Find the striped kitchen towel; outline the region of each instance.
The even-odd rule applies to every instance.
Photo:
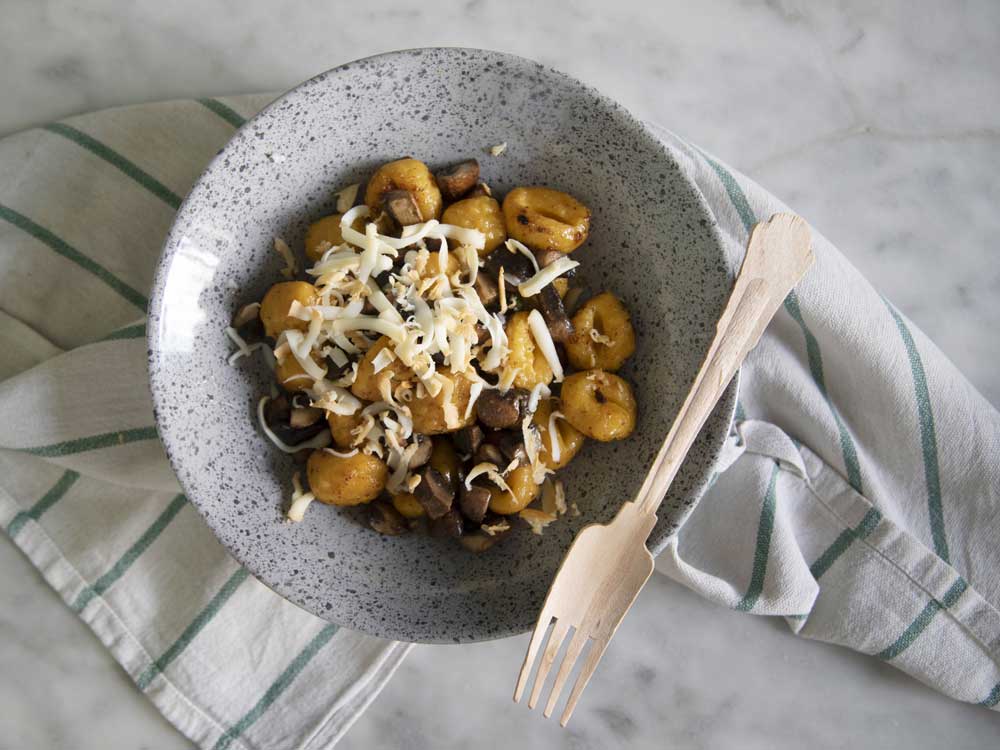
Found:
[[[23,132],[0,141],[0,520],[8,535],[65,601],[94,631],[140,688],[175,726],[200,747],[272,750],[331,747],[380,690],[405,655],[408,646],[337,628],[294,606],[248,575],[219,544],[180,490],[158,441],[146,382],[145,309],[155,263],[174,212],[197,175],[238,126],[271,98],[266,97],[169,103],[107,111]]]
[[[0,139],[0,348],[0,523],[64,599],[91,626],[145,693],[175,725],[201,747],[316,748],[332,744],[377,692],[404,655],[404,647],[331,627],[290,605],[252,579],[224,552],[179,491],[155,436],[146,382],[143,316],[157,254],[182,195],[236,126],[270,99],[265,96],[142,105],[84,116]],[[743,370],[738,418],[715,483],[658,563],[660,570],[720,603],[754,613],[784,615],[795,632],[879,656],[956,698],[993,707],[1000,701],[1000,615],[1000,482],[993,458],[1000,447],[1000,418],[934,347],[817,234],[815,268],[788,301]],[[758,187],[664,130],[663,139],[701,190],[735,262],[752,224],[784,207]]]
[[[853,648],[892,664],[951,697],[997,710],[1000,692],[1000,415],[920,331],[866,281],[830,243],[814,231],[815,266],[792,292],[742,369],[736,422],[715,481],[658,560],[657,569],[720,604],[751,613],[783,616],[796,634]],[[731,260],[738,264],[753,224],[788,208],[754,183],[665,130],[655,128],[711,206]]]

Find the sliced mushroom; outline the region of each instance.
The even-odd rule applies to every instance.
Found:
[[[297,429],[301,429],[311,426],[324,417],[324,410],[322,409],[310,406],[295,406],[290,410],[289,423],[290,427]]]
[[[443,197],[447,201],[455,201],[462,197],[474,187],[479,178],[480,167],[478,163],[474,158],[453,165],[436,173],[435,178]]]
[[[410,469],[415,469],[425,465],[430,459],[433,449],[433,444],[430,438],[424,435],[416,435],[417,446],[418,445],[417,449],[410,458],[409,465]]]
[[[476,452],[473,459],[474,464],[484,463],[489,463],[493,464],[499,468],[503,468],[504,460],[503,454],[497,446],[490,443],[483,443]]]
[[[478,523],[482,521],[488,508],[491,493],[489,489],[480,485],[472,484],[470,488],[463,487],[459,499],[459,504],[462,514],[471,521]]]
[[[499,294],[497,283],[488,273],[479,272],[473,286],[480,299],[485,307],[489,307],[497,303]]]
[[[520,252],[513,252],[501,246],[487,257],[483,268],[494,278],[498,276],[500,268],[504,268],[506,285],[509,297],[512,287],[534,275],[534,267],[529,259]]]
[[[527,455],[521,431],[509,430],[499,432],[495,443],[503,455],[506,461],[509,462],[516,460],[520,463],[525,463],[527,459]]]
[[[555,342],[565,342],[573,334],[574,330],[572,323],[565,310],[562,299],[553,285],[548,283],[533,299],[534,304],[541,313],[546,323],[550,334]]]
[[[432,518],[430,522],[430,534],[435,537],[460,538],[463,533],[464,522],[460,513],[453,509],[436,518]]]
[[[560,258],[565,257],[565,254],[555,250],[543,250],[535,254],[539,266],[543,268],[551,264]]]
[[[265,335],[264,327],[259,315],[260,305],[257,303],[252,303],[245,306],[238,311],[231,322],[232,327],[236,330],[239,336],[247,343],[255,343],[264,339]]]
[[[479,421],[489,427],[496,429],[501,429],[513,427],[521,422],[530,394],[527,390],[517,388],[511,388],[505,394],[496,389],[489,389],[482,392],[476,403],[476,408]]]
[[[430,519],[437,519],[449,512],[452,506],[455,494],[452,485],[442,474],[432,467],[427,466],[420,475],[421,479],[414,492],[415,496]]]
[[[278,438],[287,445],[294,446],[312,438],[327,429],[326,421],[321,419],[304,427],[296,427],[291,424],[291,418],[294,410],[288,397],[284,394],[269,400],[265,406],[264,415],[267,425]]]
[[[474,455],[483,441],[484,435],[482,428],[476,423],[458,431],[454,436],[453,440],[459,452],[467,456]]]
[[[419,207],[412,193],[406,190],[397,190],[386,191],[382,196],[382,205],[385,211],[398,223],[403,226],[420,223],[422,219]]]
[[[408,527],[404,518],[391,504],[382,500],[377,500],[369,505],[369,525],[376,531],[384,535],[395,536],[405,533]]]

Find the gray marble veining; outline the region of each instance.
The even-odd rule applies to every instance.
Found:
[[[220,4],[43,0],[4,4],[0,34],[5,73],[0,78],[0,134],[75,112],[154,99],[282,89],[340,62],[394,48],[448,43],[499,49],[539,59],[609,93],[641,117],[657,120],[745,171],[803,214],[929,335],[994,404],[1000,404],[1000,267],[996,262],[1000,196],[1000,4],[990,0],[951,4],[848,0],[836,3],[730,0],[694,5],[680,1],[549,4],[534,2],[369,2],[353,7],[256,0]],[[348,750],[377,747],[672,748],[980,748],[1000,746],[1000,716],[947,700],[876,660],[792,637],[783,624],[719,609],[664,579],[654,579],[630,615],[586,693],[568,732],[508,701],[525,641],[513,639],[460,647],[419,647],[340,746]],[[0,748],[183,748],[190,747],[137,692],[99,644],[8,542],[0,544]]]

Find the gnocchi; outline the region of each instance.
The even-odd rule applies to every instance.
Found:
[[[636,420],[637,406],[630,386],[624,379],[601,370],[594,369],[575,373],[567,377],[563,383],[561,394],[563,411],[572,426],[588,437],[601,441],[611,441],[625,438],[634,430]]]
[[[572,317],[574,332],[566,342],[566,350],[570,363],[577,369],[599,369],[610,372],[617,371],[635,351],[635,335],[628,312],[620,300],[609,292],[604,292],[587,301]]]
[[[421,530],[441,538],[459,537],[466,549],[482,553],[519,524],[539,533],[575,505],[565,502],[565,485],[550,476],[578,457],[588,437],[601,441],[623,439],[635,429],[637,405],[629,384],[615,373],[635,351],[636,337],[627,309],[615,295],[604,291],[577,309],[584,287],[570,281],[575,263],[564,258],[588,240],[591,210],[570,194],[542,186],[518,186],[504,195],[487,188],[475,159],[454,163],[433,173],[423,161],[408,157],[381,164],[370,176],[360,198],[357,184],[339,193],[337,211],[310,224],[300,249],[313,265],[296,263],[288,244],[275,239],[290,279],[273,285],[259,302],[241,306],[227,332],[239,349],[229,362],[253,355],[265,337],[273,338],[274,378],[286,393],[259,399],[256,415],[270,441],[305,465],[308,491],[295,474],[288,517],[298,522],[311,501],[340,506],[363,506],[371,529],[391,536]],[[354,217],[346,240],[343,216]]]
[[[372,211],[380,209],[383,195],[391,190],[404,190],[410,192],[415,200],[423,221],[440,218],[442,208],[442,196],[437,184],[427,165],[420,161],[408,157],[384,164],[376,170],[367,184],[365,202]]]
[[[377,497],[385,487],[388,471],[387,465],[378,458],[359,451],[348,457],[340,456],[322,448],[310,454],[307,464],[307,474],[310,488],[317,500],[329,504],[343,506],[352,506],[369,502]]]
[[[590,210],[573,197],[561,191],[543,187],[519,187],[508,193],[503,202],[503,211],[507,234],[537,252],[552,250],[567,254],[577,249],[588,238],[590,225]]]

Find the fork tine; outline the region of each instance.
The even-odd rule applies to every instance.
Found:
[[[550,717],[566,682],[589,637],[583,630],[578,628],[571,640],[554,682],[543,714],[546,718]]]
[[[545,634],[552,619],[551,615],[546,617],[544,610],[542,616],[540,616],[532,635],[530,643],[523,663],[518,678],[513,698],[515,703],[519,702],[526,686],[529,675],[538,651],[542,643]]]
[[[584,689],[595,670],[609,642],[608,637],[594,642],[581,669],[560,719],[560,726],[566,726]]]
[[[533,687],[528,703],[529,709],[533,709],[539,698],[545,681],[569,628],[569,622],[562,618],[557,618],[548,641],[547,646],[541,658]]]

